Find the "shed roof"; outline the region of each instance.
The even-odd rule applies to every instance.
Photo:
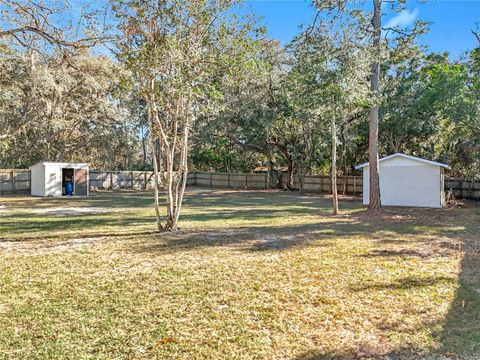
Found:
[[[67,162],[57,162],[47,161],[43,161],[29,167],[32,168],[33,166],[44,165],[54,165],[63,167],[78,168],[82,168],[87,167],[90,165],[87,163]]]
[[[396,153],[379,159],[379,162],[385,161],[395,157],[401,157],[420,162],[432,165],[438,166],[444,168],[449,169],[449,166],[446,164],[413,156],[404,154],[402,153]],[[359,169],[367,166],[370,164],[367,162],[362,164],[355,166],[355,169]]]

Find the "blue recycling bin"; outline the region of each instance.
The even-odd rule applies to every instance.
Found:
[[[73,195],[73,183],[69,181],[69,182],[66,183],[66,195],[70,196]]]

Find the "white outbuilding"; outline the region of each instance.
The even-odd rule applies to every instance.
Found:
[[[439,208],[443,206],[445,198],[444,187],[444,170],[449,168],[448,165],[441,163],[400,153],[396,153],[379,160],[379,172],[381,203],[387,206],[399,206],[420,207]],[[354,167],[357,169],[363,169],[363,205],[369,205],[369,163],[365,163]]]
[[[74,195],[85,196],[89,195],[89,168],[88,164],[84,163],[54,162],[40,162],[30,167],[31,175],[31,195],[36,196],[60,196],[69,194]]]

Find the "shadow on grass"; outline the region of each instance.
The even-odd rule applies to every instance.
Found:
[[[340,241],[344,239],[361,238],[369,238],[381,243],[390,241],[397,244],[411,244],[416,243],[423,245],[431,240],[419,237],[415,240],[399,240],[398,237],[402,235],[419,235],[424,233],[414,226],[401,223],[393,224],[388,224],[389,231],[385,233],[385,222],[363,222],[354,215],[342,220],[332,216],[322,216],[322,221],[317,223],[295,224],[264,225],[240,226],[216,229],[214,228],[201,231],[190,230],[173,234],[161,234],[133,250],[153,254],[158,251],[165,252],[174,252],[212,247],[233,246],[241,247],[245,251],[251,252],[266,251],[282,251],[309,246],[317,247],[330,241]],[[392,250],[387,256],[411,256],[414,252],[405,251],[396,253]],[[244,216],[241,211],[231,213],[239,217]],[[381,256],[376,254],[364,256]]]
[[[314,212],[309,210],[292,208],[278,209],[232,209],[208,212],[208,206],[205,213],[188,213],[182,216],[182,222],[189,223],[189,231],[178,236],[160,235],[172,239],[171,245],[177,248],[179,244],[188,248],[210,246],[238,241],[253,234],[270,243],[264,247],[283,249],[288,246],[277,245],[283,243],[289,246],[300,245],[299,239],[316,237],[320,239],[326,239],[350,236],[366,237],[383,243],[398,244],[404,243],[405,240],[398,239],[399,235],[421,235],[426,233],[425,229],[419,228],[417,222],[402,221],[388,222],[364,217],[360,214],[353,213],[343,217],[336,217],[319,213],[319,208]],[[32,214],[25,213],[4,215],[0,221],[2,233],[20,238],[24,237],[30,239],[39,236],[45,239],[54,239],[66,231],[71,232],[76,231],[94,234],[96,228],[102,236],[107,231],[114,233],[124,233],[127,229],[134,236],[137,227],[155,229],[155,219],[153,215],[142,214],[138,215],[130,211],[126,213],[103,213],[67,216],[61,215],[36,215],[32,219]],[[304,215],[319,216],[319,221],[300,224],[292,223],[268,223],[268,220],[282,217],[287,218]],[[374,250],[370,256],[425,256],[418,252],[408,250],[401,254],[391,250]],[[208,223],[217,223],[232,219],[252,222],[252,226],[239,226],[234,224],[229,229],[212,227]],[[445,228],[443,234],[455,234],[457,230]],[[197,227],[208,230],[198,233],[194,233]],[[266,239],[273,231],[275,235]],[[0,240],[8,238],[0,236]],[[263,249],[262,245],[257,249]]]
[[[369,343],[359,344],[351,349],[330,352],[313,349],[299,354],[294,360],[310,360],[387,359],[391,360],[420,359],[437,360],[480,359],[480,254],[476,251],[467,250],[461,262],[461,272],[458,279],[446,277],[404,278],[392,283],[377,284],[355,288],[354,291],[383,290],[391,289],[398,290],[420,289],[444,282],[459,282],[455,297],[443,324],[441,333],[433,334],[437,339],[440,347],[427,352],[423,349],[417,349],[413,347],[403,346],[386,352],[381,348],[372,348]],[[416,332],[422,328],[432,328],[435,324],[425,320],[418,329],[409,329]]]
[[[394,282],[387,283],[371,284],[363,286],[359,286],[351,290],[358,291],[381,290],[391,289],[398,290],[407,290],[413,288],[417,288],[428,287],[438,283],[452,283],[456,282],[456,279],[450,277],[441,276],[437,277],[433,277],[419,278],[409,277],[400,279]]]
[[[407,360],[427,359],[458,360],[463,359],[467,360],[480,359],[480,303],[479,299],[480,275],[480,257],[466,255],[462,263],[462,272],[459,278],[459,286],[454,300],[443,325],[443,331],[439,334],[433,334],[439,339],[440,349],[433,349],[429,352],[413,347],[404,346],[387,351],[379,347],[375,348],[366,343],[357,345],[347,350],[331,351],[311,350],[303,352],[293,359],[298,360],[327,360],[370,359]],[[390,289],[407,290],[412,288],[427,287],[437,282],[456,281],[456,279],[439,277],[441,278],[413,279],[403,279],[396,284],[381,284],[375,289]],[[434,325],[426,321],[420,327],[428,328]],[[416,331],[421,329],[410,329]]]
[[[461,356],[470,356],[471,359],[480,359],[480,253],[468,248],[461,262],[461,272],[459,278],[459,286],[457,290],[455,299],[452,304],[441,335],[442,350],[445,352],[450,352],[458,354]]]
[[[88,217],[76,217],[54,216],[43,219],[39,221],[34,219],[29,219],[28,215],[22,215],[24,221],[19,221],[15,217],[10,221],[5,221],[6,216],[0,223],[0,228],[3,234],[8,234],[7,237],[0,235],[0,241],[4,241],[12,238],[19,239],[16,241],[29,240],[41,237],[43,239],[50,239],[61,238],[63,233],[70,233],[78,231],[75,236],[83,234],[82,232],[91,236],[100,235],[104,236],[107,231],[113,236],[124,232],[124,228],[133,228],[137,226],[145,227],[154,224],[150,227],[154,228],[155,221],[155,217],[134,217],[130,216],[126,217],[113,218],[106,214],[96,214]]]
[[[153,209],[150,216],[145,210],[153,207],[151,194],[145,193],[123,192],[117,192],[96,194],[90,197],[69,199],[23,197],[17,198],[11,197],[7,207],[16,209],[16,211],[3,214],[0,220],[0,239],[17,238],[24,237],[30,239],[39,236],[45,239],[53,239],[62,235],[57,234],[65,231],[92,232],[97,228],[99,234],[104,235],[103,227],[115,233],[117,228],[123,233],[126,228],[131,228],[134,235],[136,226],[155,228],[155,221]],[[198,226],[204,228],[203,223],[220,222],[230,219],[246,221],[266,221],[280,217],[289,217],[324,214],[329,212],[328,203],[321,197],[309,197],[291,193],[285,194],[277,192],[245,192],[240,196],[234,193],[223,194],[210,191],[190,194],[185,203],[185,208],[189,210],[182,215],[181,221],[190,223],[189,228]],[[32,209],[52,209],[73,207],[86,209],[84,214],[79,214],[72,211],[72,215],[36,212],[28,211]],[[111,212],[99,213],[88,213],[89,207],[93,208],[112,209]],[[117,212],[113,210],[119,208],[126,208],[126,212]],[[350,204],[352,208],[358,209],[358,204]]]
[[[294,360],[349,360],[366,359],[399,360],[404,360],[408,359],[415,360],[427,359],[425,357],[421,356],[413,349],[406,347],[393,351],[386,352],[381,349],[372,348],[369,344],[365,344],[357,349],[337,351],[335,352],[325,352],[313,350],[302,353],[294,358]]]

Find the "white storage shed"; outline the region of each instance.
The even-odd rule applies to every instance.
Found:
[[[387,206],[399,206],[420,207],[439,208],[443,206],[445,198],[444,187],[444,170],[449,168],[448,165],[441,163],[400,153],[396,153],[379,160],[379,172],[381,203]],[[354,167],[357,169],[363,169],[363,205],[369,205],[369,164],[365,163]]]
[[[73,195],[85,196],[89,195],[89,169],[88,164],[84,163],[54,162],[40,162],[30,167],[31,175],[31,195],[36,196],[61,196],[67,194],[67,182],[73,182]]]

